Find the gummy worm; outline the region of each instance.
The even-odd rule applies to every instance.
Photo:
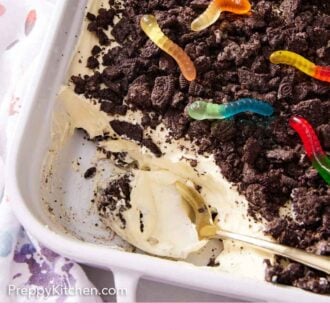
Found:
[[[210,4],[206,10],[197,18],[192,22],[191,27],[192,31],[200,31],[210,26],[216,22],[220,16],[223,11],[231,12],[237,14],[245,14],[249,12],[251,8],[251,3],[247,0],[212,0]]]
[[[322,148],[319,140],[312,126],[307,120],[300,116],[292,116],[289,121],[290,126],[298,133],[304,145],[305,150],[307,155],[311,161],[313,166],[327,183],[330,184],[330,160],[327,156],[325,152]]]
[[[203,101],[197,101],[191,104],[188,108],[188,113],[190,117],[196,120],[215,119],[224,119],[232,117],[240,113],[250,111],[259,114],[263,116],[271,116],[274,111],[273,107],[269,104],[265,102],[258,100],[250,98],[243,98],[243,99],[225,104],[216,104],[210,103]]]
[[[196,79],[196,69],[193,62],[184,50],[168,38],[161,30],[154,15],[144,15],[141,19],[140,24],[142,29],[149,38],[161,49],[167,53],[174,58],[179,66],[181,71],[183,75],[188,81],[192,81]]]
[[[282,51],[277,51],[271,54],[270,61],[274,64],[286,64],[294,67],[308,75],[316,79],[327,82],[330,82],[330,67],[318,66],[313,63],[302,56],[293,52],[281,50]]]

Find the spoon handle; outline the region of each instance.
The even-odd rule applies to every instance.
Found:
[[[239,241],[253,246],[258,249],[276,254],[290,259],[298,262],[305,265],[324,272],[330,275],[330,257],[320,256],[309,253],[304,251],[300,249],[290,247],[269,241],[253,237],[221,230],[217,231],[213,238],[228,239]]]

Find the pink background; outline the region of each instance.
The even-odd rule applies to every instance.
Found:
[[[2,329],[17,329],[21,328],[36,329],[61,329],[60,325],[65,329],[116,329],[137,328],[158,330],[163,329],[170,330],[175,329],[198,329],[203,330],[207,327],[211,329],[264,329],[270,330],[275,329],[290,329],[294,330],[307,329],[327,329],[329,308],[328,304],[216,304],[131,304],[127,305],[121,304],[95,304],[67,305],[27,304],[25,305],[0,305],[2,324]]]

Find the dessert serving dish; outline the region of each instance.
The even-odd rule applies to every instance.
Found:
[[[274,258],[269,254],[260,254],[255,258],[252,249],[246,248],[236,254],[245,254],[246,263],[233,274],[225,271],[230,263],[229,254],[220,267],[207,267],[219,254],[223,246],[219,240],[204,242],[197,240],[191,254],[173,249],[165,253],[166,247],[154,254],[151,246],[135,244],[133,239],[129,243],[115,234],[101,219],[91,202],[95,198],[96,180],[106,181],[108,176],[115,170],[109,163],[97,157],[94,143],[80,130],[70,131],[76,128],[82,128],[89,133],[89,138],[96,138],[102,122],[99,118],[90,130],[82,124],[82,113],[71,113],[71,121],[74,116],[76,126],[66,126],[67,115],[60,116],[61,110],[74,104],[77,109],[87,107],[86,118],[94,118],[88,107],[94,106],[81,103],[82,99],[63,87],[70,80],[70,76],[77,73],[72,67],[72,62],[79,63],[87,59],[80,56],[84,45],[76,46],[81,41],[78,37],[86,23],[85,14],[88,0],[64,1],[58,0],[56,6],[56,12],[47,32],[46,42],[43,47],[34,80],[28,88],[27,95],[23,103],[24,107],[8,164],[8,182],[10,198],[13,210],[27,231],[45,246],[75,261],[97,267],[111,270],[114,275],[116,287],[127,289],[127,296],[117,296],[117,301],[130,302],[135,301],[135,293],[139,279],[144,278],[214,293],[247,301],[288,302],[330,302],[329,296],[316,294],[296,288],[266,282],[251,275],[254,267],[261,267],[260,260]],[[251,224],[247,226],[258,232],[261,224]],[[70,139],[66,139],[63,129],[73,134]],[[242,206],[236,205],[238,218],[241,207],[245,207],[244,200]],[[94,164],[98,171],[97,178],[93,178],[94,170]],[[122,228],[117,227],[116,234],[120,233]],[[167,257],[162,259],[151,254]],[[163,178],[159,172],[158,180]],[[127,148],[134,148],[128,143]],[[96,132],[92,137],[93,128]],[[175,208],[174,201],[171,207]]]

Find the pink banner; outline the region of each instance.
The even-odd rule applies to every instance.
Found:
[[[2,324],[8,324],[10,329],[26,328],[30,323],[34,330],[41,329],[63,329],[88,329],[115,329],[138,328],[158,330],[165,329],[206,329],[206,327],[219,329],[261,329],[265,330],[280,329],[326,329],[329,309],[329,305],[325,304],[290,304],[173,304],[131,304],[123,305],[117,304],[109,305],[105,304],[57,305],[39,305],[28,304],[24,305],[0,305]]]

